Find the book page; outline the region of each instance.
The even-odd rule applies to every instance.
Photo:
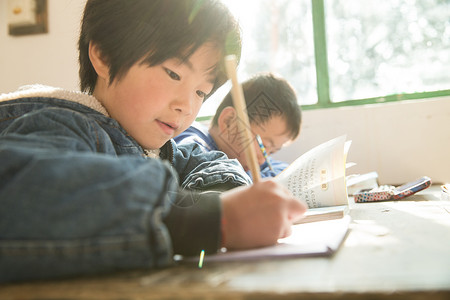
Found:
[[[349,205],[339,205],[337,206],[330,206],[326,207],[312,208],[308,209],[301,219],[294,222],[294,224],[301,224],[320,221],[339,219],[344,217],[348,214],[349,210]]]
[[[348,205],[348,200],[345,179],[345,171],[346,151],[348,151],[348,143],[346,146],[346,136],[341,136],[322,144],[312,149],[301,156],[297,159],[274,179],[285,186],[298,198],[306,202],[309,208],[313,208],[340,205]]]

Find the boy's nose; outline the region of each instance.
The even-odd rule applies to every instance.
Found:
[[[179,97],[173,104],[173,109],[185,115],[189,115],[193,113],[193,101],[195,101],[194,96],[189,94],[183,94],[185,95]]]

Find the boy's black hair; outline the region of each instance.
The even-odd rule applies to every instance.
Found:
[[[286,121],[290,136],[294,140],[299,135],[301,122],[301,110],[297,100],[296,94],[293,88],[284,78],[276,76],[271,73],[261,73],[254,76],[242,84],[245,99],[250,123],[258,124],[262,124],[268,121],[275,116],[282,116]],[[224,108],[229,106],[234,107],[230,90],[217,109],[212,121],[212,126],[217,126],[219,117]]]
[[[80,69],[79,73],[81,90],[92,94],[96,85],[97,75],[90,61],[88,52],[90,42],[94,43],[99,47],[102,57],[109,66],[110,83],[121,79],[134,64],[141,61],[151,66],[159,64],[170,58],[188,59],[199,47],[209,41],[216,46],[223,56],[230,54],[236,55],[239,61],[241,52],[241,41],[240,30],[236,21],[229,11],[220,1],[211,0],[88,0],[85,7],[78,44]],[[227,80],[223,64],[222,58],[216,69],[216,81],[210,95]]]

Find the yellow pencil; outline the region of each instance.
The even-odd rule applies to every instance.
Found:
[[[266,161],[268,166],[273,173],[274,171],[274,170],[269,158],[267,152],[260,136],[258,135],[256,135],[256,139],[258,143],[262,153]]]
[[[232,99],[237,113],[237,115],[241,122],[238,122],[239,130],[243,136],[242,135],[242,140],[247,142],[243,144],[249,145],[244,149],[245,154],[251,173],[254,183],[257,183],[261,178],[260,171],[259,173],[260,168],[258,163],[255,149],[253,146],[253,137],[250,128],[249,120],[248,115],[246,112],[246,106],[243,92],[242,87],[239,83],[237,79],[237,74],[236,70],[237,64],[236,56],[230,55],[225,58],[225,65],[228,77],[232,83],[232,87],[231,91],[232,95]]]

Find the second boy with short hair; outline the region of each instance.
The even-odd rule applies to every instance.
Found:
[[[283,78],[270,73],[262,73],[254,76],[242,84],[245,99],[252,133],[260,136],[268,155],[273,154],[298,137],[301,125],[301,110],[298,104],[295,92],[291,85]],[[230,158],[237,158],[245,170],[249,173],[249,169],[243,149],[246,145],[241,142],[239,131],[237,115],[232,100],[231,92],[229,92],[219,106],[212,120],[209,128],[197,122],[173,139],[179,144],[198,143],[206,152],[218,150],[222,151]],[[262,178],[275,176],[287,167],[287,163],[269,158],[272,168],[267,163],[255,138],[253,145],[256,149],[257,156]]]

